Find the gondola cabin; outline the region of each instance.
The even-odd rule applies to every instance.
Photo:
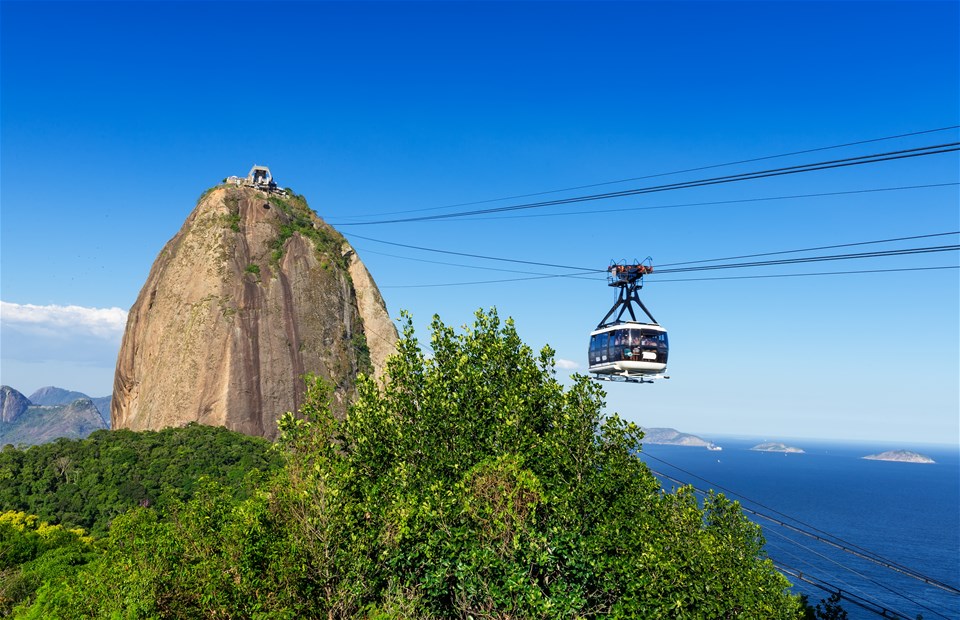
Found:
[[[598,379],[643,381],[663,377],[666,370],[669,348],[667,330],[657,324],[628,321],[600,327],[591,333],[588,358],[589,362],[589,372],[596,374]]]

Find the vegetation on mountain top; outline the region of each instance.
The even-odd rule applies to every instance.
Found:
[[[295,232],[312,241],[317,251],[325,256],[327,260],[334,262],[342,269],[347,269],[347,263],[341,252],[341,248],[345,240],[339,232],[324,223],[317,223],[315,214],[308,205],[304,197],[287,190],[288,194],[284,196],[272,194],[268,197],[269,203],[278,208],[289,216],[289,222],[281,225],[277,236],[271,244],[272,251],[271,260],[278,264],[282,257],[286,242]]]

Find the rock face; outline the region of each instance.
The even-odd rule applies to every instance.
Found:
[[[315,215],[300,196],[279,196],[252,188],[219,186],[205,193],[178,233],[162,249],[130,313],[117,362],[111,408],[112,429],[144,430],[183,425],[191,421],[221,426],[250,435],[275,438],[277,417],[300,406],[304,388],[302,374],[317,373],[334,386],[334,409],[342,412],[352,394],[358,371],[379,377],[397,341],[397,330],[390,320],[380,294],[365,267],[341,235]]]
[[[105,396],[101,397],[91,398],[91,400],[100,413],[105,425],[109,428],[111,422],[110,415],[110,404],[113,396]]]
[[[0,423],[12,423],[25,412],[31,403],[22,393],[8,386],[0,386]]]

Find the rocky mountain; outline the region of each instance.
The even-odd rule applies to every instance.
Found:
[[[106,396],[102,397],[90,398],[100,413],[107,428],[110,428],[110,409],[112,396]]]
[[[85,394],[51,386],[39,389],[28,398],[18,391],[8,386],[0,386],[0,445],[12,444],[36,445],[62,437],[71,438],[84,438],[95,430],[109,428],[109,410],[110,396],[92,399]],[[91,414],[90,406],[96,414],[96,420]]]
[[[30,402],[35,405],[62,405],[71,403],[76,400],[83,398],[89,398],[89,396],[80,392],[72,391],[52,386],[47,386],[39,389],[29,396]]]
[[[277,417],[301,404],[304,387],[301,375],[311,372],[321,375],[334,387],[333,408],[342,412],[353,393],[357,372],[380,375],[397,342],[397,332],[374,281],[359,258],[339,233],[320,219],[302,197],[224,184],[206,191],[179,231],[160,252],[130,313],[117,362],[111,411],[112,427],[140,430],[177,426],[193,421],[222,426],[251,435],[275,438]]]
[[[113,396],[93,397],[81,392],[69,390],[54,386],[49,386],[38,389],[28,399],[30,405],[49,406],[68,405],[80,399],[90,399],[99,412],[105,424],[109,429],[110,421],[110,403]]]
[[[39,389],[29,397],[30,403],[34,405],[67,405],[79,399],[89,398],[100,413],[104,423],[109,429],[110,421],[110,408],[111,396],[97,397],[95,398],[81,392],[73,391],[53,386],[47,386]]]
[[[94,431],[107,428],[100,413],[89,398],[81,398],[69,404],[63,405],[30,405],[12,422],[0,422],[0,445],[35,445],[45,443],[61,437],[73,439],[85,437]]]
[[[14,423],[27,409],[31,403],[22,393],[8,386],[0,386],[0,424]]]

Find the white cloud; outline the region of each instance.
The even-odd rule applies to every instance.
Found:
[[[126,322],[127,312],[119,308],[92,308],[77,306],[19,304],[0,301],[0,382],[28,392],[37,387],[51,385],[68,386],[92,395],[108,393],[112,381],[119,348]]]
[[[50,305],[19,304],[0,301],[0,323],[5,328],[39,336],[52,337],[69,337],[84,336],[110,340],[119,339],[125,328],[128,313],[120,308],[90,308],[73,305],[64,306]]]
[[[579,368],[580,366],[577,362],[560,358],[556,358],[555,363],[557,368],[567,370],[574,370]]]

